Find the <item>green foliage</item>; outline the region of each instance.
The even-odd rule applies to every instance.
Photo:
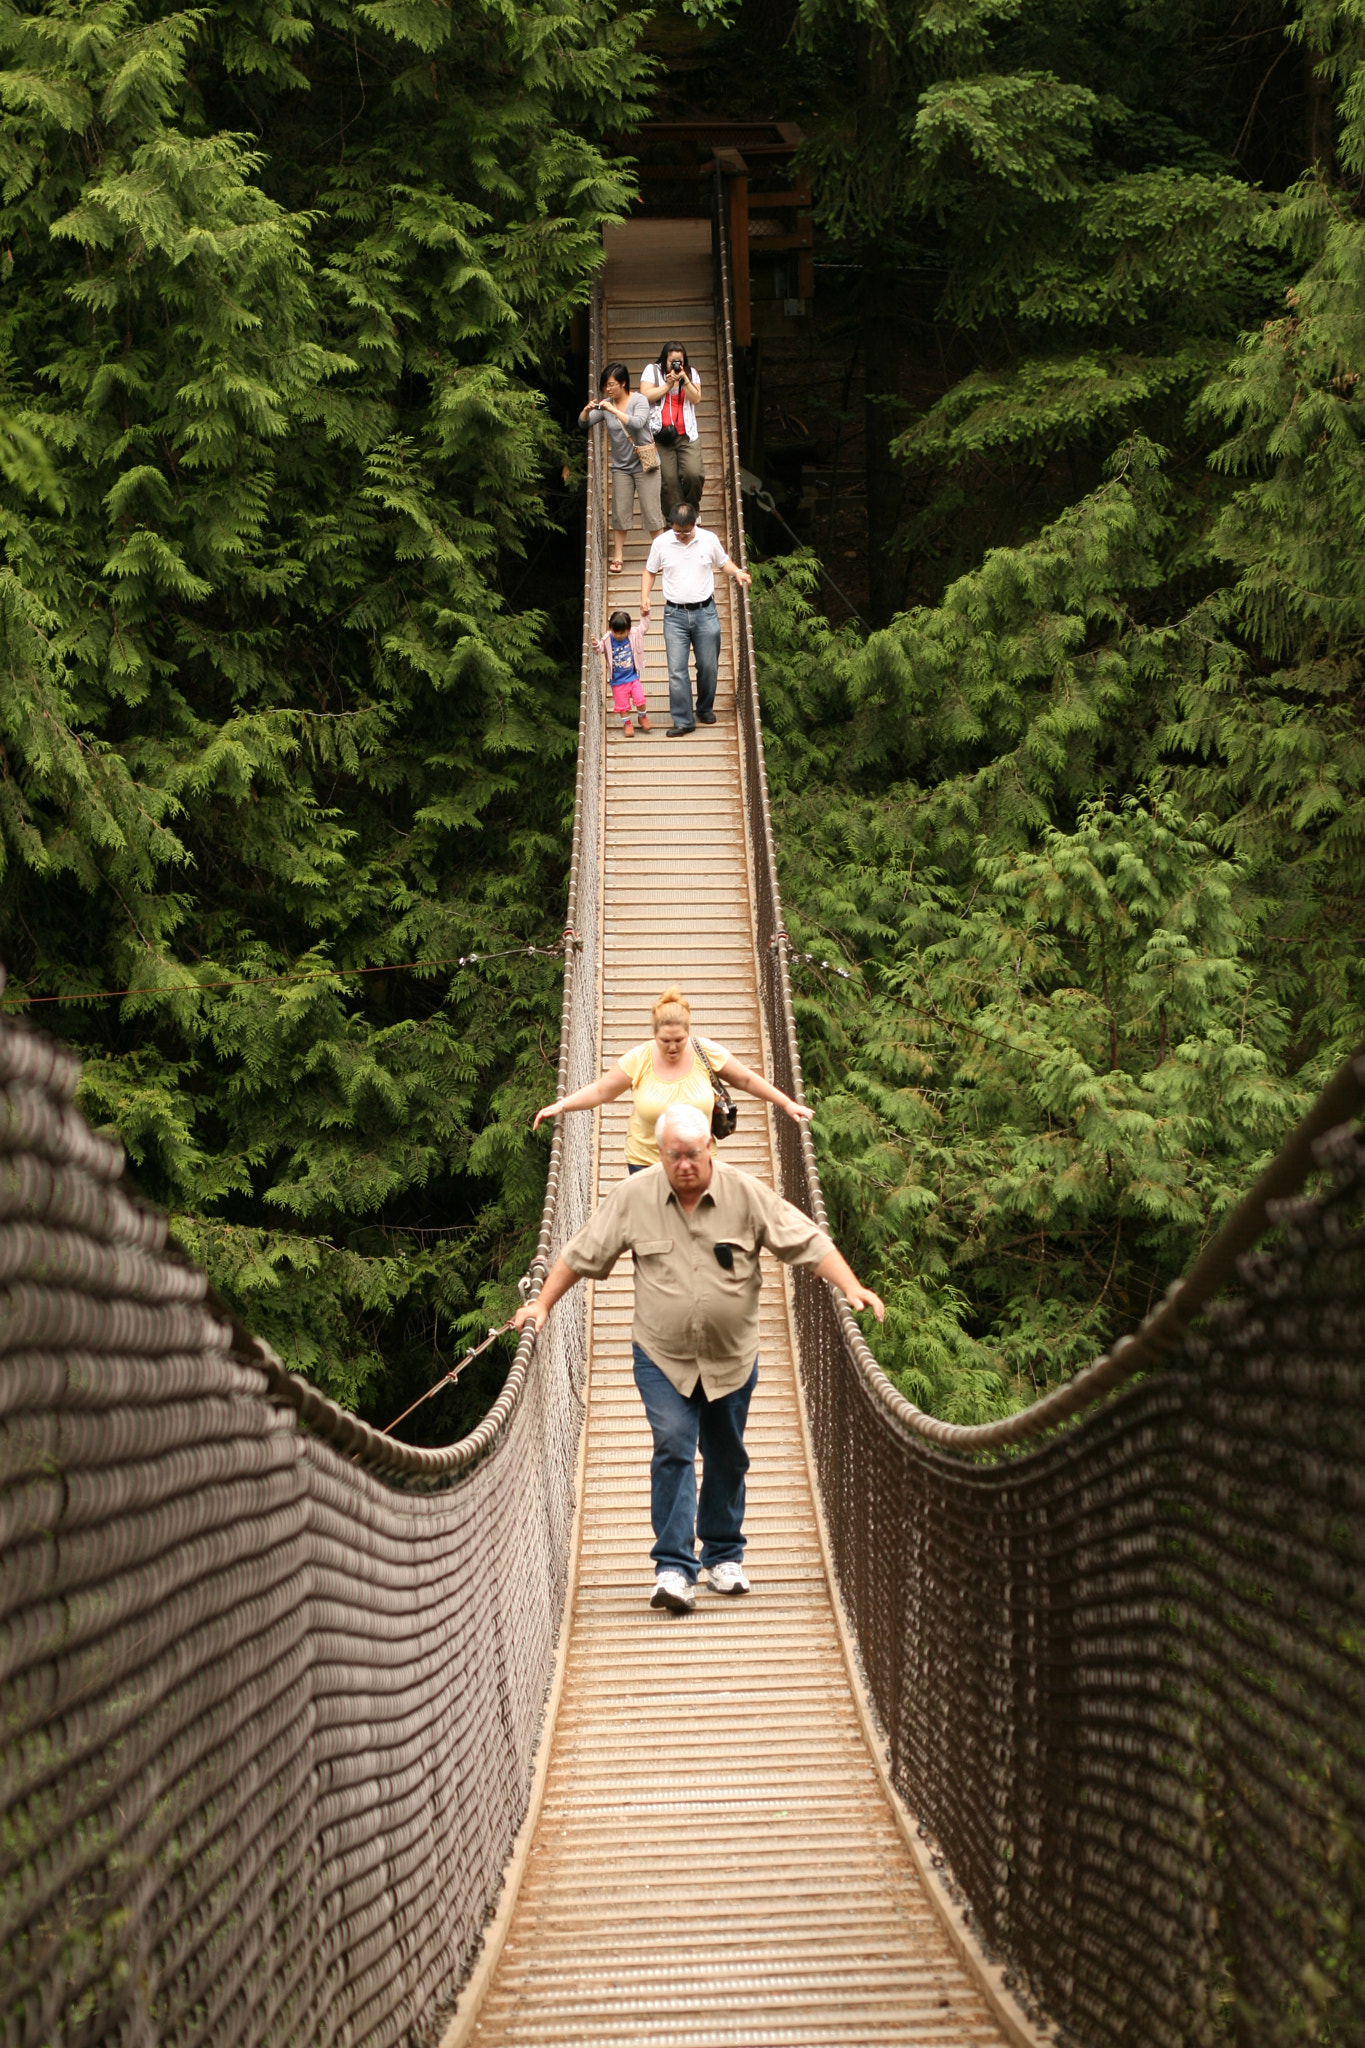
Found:
[[[819,109],[806,150],[819,225],[861,254],[865,269],[862,312],[865,372],[880,400],[866,419],[874,618],[890,616],[881,589],[933,601],[991,545],[1025,540],[1097,481],[1105,455],[1121,436],[1141,431],[1172,450],[1171,487],[1183,497],[1186,460],[1202,473],[1207,441],[1188,404],[1244,325],[1272,309],[1290,273],[1267,222],[1268,198],[1240,157],[1267,78],[1240,77],[1248,53],[1285,45],[1279,0],[1213,0],[1116,8],[1106,0],[894,0],[873,10],[854,0],[800,0],[795,37],[818,81]],[[902,352],[921,356],[914,381],[944,393],[910,420],[894,392],[895,365],[879,326],[898,324]],[[874,445],[883,432],[903,464],[898,490],[888,489]]]
[[[682,14],[704,29],[726,28],[732,25],[729,0],[679,0]]]
[[[1226,351],[1210,343],[1186,342],[1169,356],[1095,351],[1057,356],[1033,353],[1015,365],[971,372],[899,439],[899,452],[907,458],[963,478],[986,461],[1020,456],[1042,464],[1095,437],[1120,438],[1139,419],[1193,398],[1211,371],[1223,363]]]
[[[909,243],[942,263],[945,289],[939,306],[967,326],[1014,311],[1026,322],[1087,328],[1162,325],[1170,332],[1224,329],[1255,283],[1247,268],[1247,230],[1263,203],[1222,154],[1217,116],[1191,133],[1188,87],[1174,69],[1198,37],[1224,28],[1219,7],[1115,9],[1097,0],[968,0],[948,8],[932,0],[898,0],[872,10],[853,0],[801,0],[795,40],[822,68],[826,98],[805,156],[817,176],[817,217],[841,239]]]
[[[1224,586],[1184,613],[1171,609],[1172,534],[1158,450],[1138,440],[1121,448],[1110,479],[1025,547],[994,552],[936,606],[907,614],[865,644],[815,614],[809,560],[769,569],[758,613],[768,746],[787,918],[796,946],[846,965],[849,984],[798,961],[795,1002],[827,1193],[840,1233],[890,1305],[873,1347],[909,1397],[954,1420],[978,1420],[1032,1398],[1135,1324],[1192,1258],[1358,1034],[1365,1009],[1365,903],[1357,828],[1365,787],[1360,660],[1365,602],[1337,624],[1330,675],[1315,607],[1300,605],[1292,671],[1270,667],[1287,652],[1285,619]],[[1223,560],[1298,446],[1295,433],[1271,433],[1258,472],[1207,536]],[[1262,546],[1307,567],[1271,516]],[[1334,497],[1344,552],[1352,469]],[[1213,388],[1229,416],[1245,417],[1232,385]],[[1299,382],[1281,393],[1290,415],[1304,402]],[[1247,348],[1281,349],[1273,332]]]
[[[546,613],[510,600],[564,451],[546,402],[570,313],[586,299],[604,225],[628,206],[629,177],[598,139],[603,113],[639,110],[638,21],[594,0],[536,0],[531,7],[314,4],[170,9],[145,0],[0,8],[0,241],[10,271],[0,322],[0,749],[0,899],[11,996],[129,988],[126,999],[47,1012],[86,1052],[86,1112],[119,1128],[142,1180],[248,1322],[339,1398],[394,1407],[408,1386],[436,1376],[455,1338],[504,1305],[538,1208],[544,1174],[523,1129],[557,1036],[559,969],[523,949],[555,940],[577,690],[576,665],[558,665]],[[516,954],[457,969],[460,955]]]
[[[980,353],[896,442],[919,509],[908,525],[918,587],[933,593],[866,640],[821,618],[810,557],[768,567],[757,611],[770,773],[790,930],[798,1021],[827,1193],[840,1234],[891,1310],[873,1345],[908,1396],[955,1420],[976,1420],[1030,1400],[1135,1324],[1183,1270],[1360,1032],[1365,1009],[1365,384],[1365,9],[1358,0],[1264,13],[1266,84],[1279,52],[1336,93],[1336,129],[1286,193],[1258,191],[1231,161],[1232,132],[1202,86],[1178,98],[1160,73],[1222,18],[1217,7],[1118,9],[1048,0],[940,10],[914,1],[879,11],[804,0],[806,44],[826,50],[834,24],[863,41],[862,73],[885,89],[865,107],[833,105],[813,148],[826,224],[845,235],[882,234],[939,269],[938,329],[983,335]]]

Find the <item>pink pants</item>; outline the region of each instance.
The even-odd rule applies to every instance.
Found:
[[[624,717],[628,716],[633,705],[642,711],[646,708],[646,698],[641,680],[637,677],[612,685],[613,706],[616,713]]]

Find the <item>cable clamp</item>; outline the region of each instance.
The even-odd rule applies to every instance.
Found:
[[[517,1281],[517,1290],[523,1304],[528,1303],[533,1296],[538,1293],[549,1271],[549,1263],[542,1255],[537,1255],[530,1263],[526,1273]]]

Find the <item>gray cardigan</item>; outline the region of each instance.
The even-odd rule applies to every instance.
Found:
[[[631,395],[627,402],[627,412],[632,434],[628,432],[614,413],[595,406],[588,413],[584,424],[586,429],[600,423],[606,426],[611,448],[611,469],[636,472],[641,467],[635,443],[647,437],[649,421],[649,406],[644,396],[638,392]]]

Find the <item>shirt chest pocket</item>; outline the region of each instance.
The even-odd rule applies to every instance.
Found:
[[[639,1240],[632,1246],[636,1287],[655,1300],[680,1295],[680,1281],[672,1237],[658,1237]]]
[[[759,1246],[754,1233],[738,1233],[729,1239],[716,1241],[712,1249],[721,1282],[733,1285],[750,1281],[758,1270]]]

